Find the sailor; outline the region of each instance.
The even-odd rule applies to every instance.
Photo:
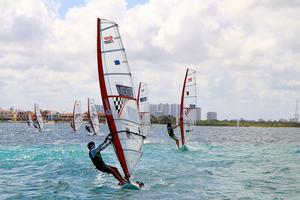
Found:
[[[102,172],[106,173],[111,174],[121,183],[118,184],[122,185],[128,182],[122,177],[117,168],[109,165],[106,165],[103,160],[100,152],[106,148],[112,141],[112,136],[110,135],[108,135],[104,141],[104,142],[100,144],[97,148],[95,148],[95,144],[93,141],[89,142],[87,146],[89,150],[89,155],[91,160],[97,169]]]
[[[86,127],[85,127],[88,132],[92,133],[91,128],[91,126],[86,125]]]
[[[35,122],[33,124],[35,128],[39,128],[38,124],[39,123]]]
[[[70,124],[72,126],[70,127],[74,129],[74,124],[72,120]]]
[[[171,123],[167,123],[167,130],[170,137],[176,141],[176,144],[179,150],[179,141],[175,134],[174,133],[174,129],[178,127],[180,125],[172,126]]]

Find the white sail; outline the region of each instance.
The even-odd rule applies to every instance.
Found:
[[[33,122],[30,111],[28,114],[28,125],[29,127],[33,127]]]
[[[36,125],[39,130],[40,130],[41,132],[44,127],[44,123],[41,112],[38,106],[38,104],[34,104],[34,107],[36,119]]]
[[[147,83],[140,82],[139,86],[138,97],[138,107],[140,116],[141,124],[141,129],[144,136],[147,136],[149,133],[151,125],[151,118],[149,101],[148,94],[148,87]]]
[[[197,106],[196,105],[197,101],[196,82],[196,71],[192,69],[187,69],[182,92],[181,107],[181,111],[180,109],[181,114],[180,119],[181,134],[182,144],[184,145],[190,138],[195,131],[196,119],[196,110]]]
[[[89,120],[92,130],[94,134],[98,134],[100,130],[100,127],[98,115],[95,105],[94,100],[88,98],[88,110]]]
[[[143,152],[143,142],[145,137],[142,135],[140,119],[137,105],[137,101],[134,90],[132,78],[124,48],[119,32],[118,25],[114,22],[102,19],[98,19],[98,24],[97,47],[98,65],[99,79],[102,99],[108,124],[113,137],[113,142],[116,154],[121,165],[126,178],[129,179],[130,175],[135,167]]]
[[[81,103],[79,100],[76,100],[74,104],[73,112],[72,127],[75,132],[79,130],[82,124],[82,118]]]

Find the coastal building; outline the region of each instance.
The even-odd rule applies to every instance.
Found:
[[[98,112],[97,115],[98,115],[98,119],[100,123],[104,123],[106,120],[105,113],[103,112]],[[84,112],[83,115],[83,121],[88,121],[89,120],[88,113],[89,112]]]
[[[17,119],[15,120],[20,121],[28,121],[29,120],[28,117],[30,113],[31,115],[31,112],[29,111],[18,111],[17,114]]]
[[[46,120],[49,121],[59,121],[61,118],[61,116],[59,112],[55,111],[49,111],[51,112],[47,112],[46,116]]]
[[[174,116],[175,117],[179,117],[180,113],[180,105],[178,104],[171,104],[170,107],[170,115]]]
[[[207,112],[207,120],[217,120],[217,112]]]
[[[15,112],[11,110],[0,110],[0,120],[10,120],[15,121],[17,120],[17,116],[16,112]]]
[[[176,118],[180,116],[180,104],[167,104],[169,103],[164,104],[160,103],[161,104],[150,104],[150,113],[156,117],[166,115],[170,115]],[[199,107],[197,107],[196,114],[196,118],[197,120],[201,120],[201,108]]]
[[[61,113],[60,116],[60,120],[63,121],[71,121],[73,117],[73,114],[71,113]]]
[[[158,110],[158,106],[155,104],[150,104],[150,112],[152,115],[156,115],[155,114]]]

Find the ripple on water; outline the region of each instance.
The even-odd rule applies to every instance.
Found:
[[[152,126],[150,134],[144,146],[144,154],[134,170],[132,180],[138,180],[144,182],[146,186],[144,190],[138,191],[119,190],[117,182],[112,176],[98,172],[93,166],[89,159],[86,145],[91,139],[98,144],[104,139],[104,135],[98,136],[87,136],[83,128],[78,134],[70,133],[69,124],[46,125],[47,131],[41,133],[31,130],[24,131],[25,127],[21,124],[0,124],[0,130],[4,130],[0,135],[0,199],[152,199],[287,199],[298,199],[300,192],[299,186],[300,182],[300,160],[296,159],[299,153],[300,140],[298,129],[272,129],[208,127],[197,127],[199,134],[195,134],[188,145],[189,151],[181,152],[177,150],[174,141],[169,138],[165,131],[165,126]],[[119,167],[113,148],[109,147],[103,153],[103,159],[109,164]],[[107,127],[101,126],[101,131],[107,131]],[[176,134],[180,133],[176,129]]]

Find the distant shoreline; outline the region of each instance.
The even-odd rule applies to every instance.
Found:
[[[223,127],[251,127],[272,128],[296,128],[300,128],[300,123],[291,122],[271,121],[258,122],[256,121],[241,121],[239,122],[239,126],[237,126],[237,121],[235,121],[229,120],[231,121],[225,120],[221,121],[217,120],[200,120],[202,121],[197,121],[197,126],[202,126]],[[48,124],[56,124],[70,123],[70,121],[49,121],[44,123]],[[0,123],[28,123],[25,121],[18,121],[0,120]],[[152,122],[152,124],[162,125],[166,125],[168,123],[166,122],[162,122],[154,121],[156,122]],[[171,120],[170,119],[171,123],[175,124],[175,121]]]

